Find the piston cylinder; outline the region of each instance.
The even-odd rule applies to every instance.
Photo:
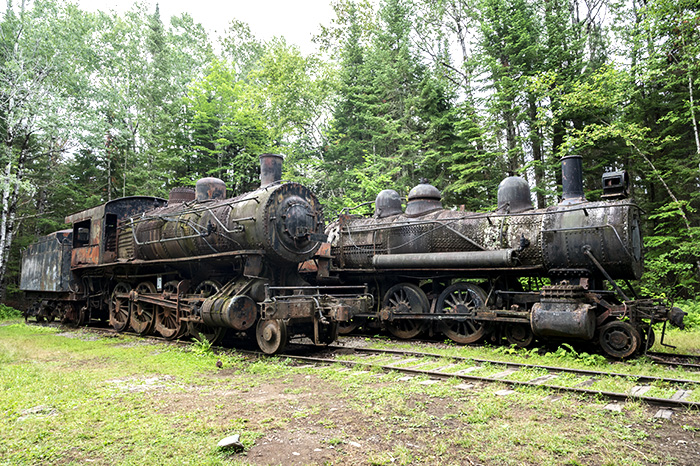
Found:
[[[596,324],[596,317],[592,306],[578,302],[562,300],[558,302],[541,302],[533,305],[530,317],[532,330],[535,335],[543,337],[552,337],[573,338],[585,340],[591,340],[594,336]]]
[[[229,327],[241,331],[246,330],[254,324],[257,316],[257,307],[253,299],[244,295],[243,296],[227,297],[215,297],[205,300],[202,306],[202,318],[205,324],[214,327]]]

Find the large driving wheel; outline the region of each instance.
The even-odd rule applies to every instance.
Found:
[[[474,284],[466,282],[458,282],[447,287],[439,296],[436,308],[436,314],[447,314],[461,317],[461,320],[440,320],[439,330],[449,338],[457,343],[464,344],[474,343],[483,338],[486,333],[487,329],[485,324],[473,318],[477,310],[485,308],[487,296],[482,288]]]
[[[382,309],[387,310],[392,313],[405,314],[428,314],[430,309],[428,298],[422,290],[415,285],[407,283],[402,283],[391,287],[384,296]],[[415,337],[425,330],[427,326],[427,322],[422,320],[402,319],[397,319],[386,321],[386,328],[390,333],[398,338],[405,339],[410,339]]]
[[[283,351],[287,344],[289,339],[286,325],[283,320],[272,319],[270,320],[260,320],[257,325],[256,330],[256,339],[259,347],[265,354],[274,354]]]
[[[187,331],[187,327],[178,319],[176,309],[168,307],[156,306],[155,313],[155,331],[168,340],[179,338],[183,333]],[[171,296],[177,293],[178,281],[168,281],[163,286],[163,296]]]
[[[599,341],[604,351],[609,355],[615,358],[623,359],[632,356],[640,349],[642,340],[639,331],[628,322],[618,321],[613,321],[604,325],[600,330]]]
[[[130,321],[130,308],[128,294],[131,290],[131,287],[128,283],[120,282],[115,287],[111,296],[110,303],[110,317],[109,324],[118,332],[122,332],[128,329]]]
[[[151,332],[155,323],[155,305],[150,303],[137,302],[130,316],[130,323],[135,332],[144,335]],[[143,282],[137,285],[136,290],[137,294],[156,294],[156,288],[151,282]]]

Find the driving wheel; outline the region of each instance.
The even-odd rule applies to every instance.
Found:
[[[111,296],[110,303],[110,317],[109,324],[118,332],[122,332],[128,329],[130,321],[130,306],[128,294],[131,290],[131,287],[128,283],[120,282],[115,287]]]
[[[439,327],[440,331],[453,341],[462,344],[467,344],[479,341],[487,332],[486,324],[474,319],[477,310],[485,308],[487,296],[482,288],[472,283],[466,282],[458,282],[447,287],[439,296],[436,308],[436,313],[460,317],[459,320],[446,319],[440,321]]]
[[[507,323],[505,326],[505,335],[508,342],[522,348],[529,347],[534,341],[534,335],[531,329],[530,325],[518,323]]]
[[[166,339],[170,340],[178,338],[187,330],[187,326],[180,321],[177,316],[177,312],[175,308],[160,306],[156,306],[155,313],[155,331]],[[177,293],[178,282],[176,280],[167,282],[163,286],[163,297],[172,298],[172,295]]]
[[[155,323],[155,310],[156,306],[154,304],[137,301],[132,311],[130,318],[130,323],[135,332],[144,335],[149,334],[152,330]],[[156,294],[156,287],[150,282],[143,282],[137,285],[136,290],[137,294]]]
[[[430,309],[428,299],[424,292],[417,286],[409,283],[402,283],[391,287],[384,296],[382,308],[392,314],[428,314]],[[400,319],[388,320],[385,324],[388,331],[397,338],[406,339],[410,339],[415,337],[424,331],[427,327],[427,321],[402,318]]]

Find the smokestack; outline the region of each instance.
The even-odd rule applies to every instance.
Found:
[[[282,172],[283,156],[276,154],[262,154],[260,157],[260,179],[261,183],[260,187],[264,187],[281,180],[282,176]]]
[[[562,171],[562,177],[563,199],[561,204],[573,204],[586,201],[584,196],[583,185],[582,156],[578,155],[565,156],[561,159]]]

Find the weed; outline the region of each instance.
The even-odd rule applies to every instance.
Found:
[[[212,344],[204,335],[200,333],[199,336],[200,338],[195,341],[192,346],[191,349],[194,354],[201,356],[208,355],[213,353]]]
[[[1,303],[0,304],[0,320],[16,319],[22,317],[21,311]]]

